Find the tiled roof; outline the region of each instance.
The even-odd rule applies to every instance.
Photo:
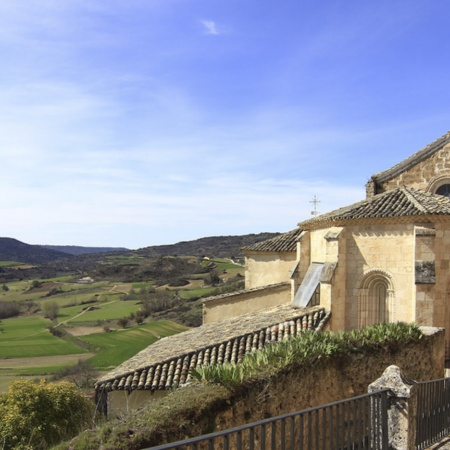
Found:
[[[299,227],[295,229],[290,231],[282,234],[273,238],[266,240],[241,248],[242,253],[243,252],[296,252],[296,247],[297,239],[302,231]]]
[[[429,193],[404,186],[372,197],[357,203],[330,212],[305,221],[299,224],[303,229],[310,229],[324,226],[335,225],[339,225],[350,220],[382,218],[402,218],[414,216],[445,215],[450,215],[450,199],[440,195]]]
[[[188,381],[191,369],[201,365],[229,362],[239,362],[245,354],[263,347],[268,343],[285,339],[308,329],[321,329],[329,317],[324,308],[318,307],[299,309],[287,304],[258,311],[258,314],[252,313],[244,315],[221,322],[205,324],[199,327],[159,340],[136,355],[99,380],[96,385],[96,390],[126,390],[145,389],[152,390],[176,387]]]
[[[448,143],[450,143],[450,131],[445,134],[420,150],[416,152],[401,162],[386,170],[373,175],[371,178],[377,182],[384,182],[394,177],[404,171],[417,164],[431,155]]]

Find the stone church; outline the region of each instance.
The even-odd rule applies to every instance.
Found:
[[[450,190],[450,132],[389,169],[373,175],[366,185],[366,199],[302,222],[292,231],[242,249],[246,257],[245,290],[206,299],[203,308],[203,326],[162,339],[136,355],[99,380],[96,386],[98,396],[102,396],[110,412],[137,407],[155,395],[189,381],[189,370],[197,365],[240,361],[245,354],[276,340],[285,339],[307,329],[339,331],[358,328],[381,322],[403,321],[446,328],[446,355],[450,356]]]
[[[450,197],[450,132],[387,170],[373,175],[367,183],[365,200],[301,222],[295,230],[267,241],[243,249],[247,259],[246,281],[249,289],[261,288],[267,279],[274,284],[289,282],[289,298],[284,294],[272,295],[272,301],[292,302],[293,306],[302,307],[319,305],[331,312],[329,327],[333,331],[353,329],[381,322],[404,321],[450,329]],[[447,330],[446,346],[449,357],[450,334]]]

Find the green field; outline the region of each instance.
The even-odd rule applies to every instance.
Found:
[[[47,330],[51,323],[50,321],[38,316],[31,316],[29,317],[20,317],[3,320],[1,324],[3,331],[0,335],[0,358],[23,358],[38,357],[56,355],[65,355],[82,353],[85,351],[72,344],[54,336]]]
[[[202,287],[198,288],[195,288],[187,290],[180,291],[180,297],[188,300],[193,298],[206,297],[210,295],[213,295],[217,289],[213,287]]]
[[[7,283],[8,291],[0,290],[0,301],[10,301],[23,302],[28,301],[41,302],[51,298],[59,301],[63,298],[65,303],[72,301],[76,301],[80,302],[88,299],[94,295],[99,295],[105,293],[109,293],[114,285],[106,282],[101,282],[90,284],[79,284],[75,283],[61,277],[49,280],[41,281],[42,286],[37,288],[32,288],[32,282],[28,281],[23,281]],[[54,288],[63,292],[49,296],[49,292]]]
[[[47,328],[50,322],[40,317],[33,317],[9,319],[2,321],[1,325],[5,331],[0,334],[0,392],[4,392],[11,381],[18,378],[32,376],[36,378],[47,377],[75,364],[81,359],[85,360],[100,372],[108,371],[120,364],[162,337],[173,335],[188,328],[171,321],[152,322],[117,331],[99,333],[78,337],[78,339],[95,346],[95,353],[89,353],[84,349],[74,344],[50,334]]]
[[[138,301],[121,301],[116,299],[111,301],[101,302],[97,302],[94,304],[78,305],[60,309],[58,317],[58,322],[65,322],[73,325],[78,322],[82,323],[89,322],[95,322],[107,320],[113,320],[130,315],[130,313],[135,313],[139,310]],[[83,308],[87,308],[89,307],[93,307],[97,309],[83,312]]]
[[[133,356],[162,337],[169,336],[188,329],[188,328],[170,321],[160,321],[154,322],[129,329],[114,331],[116,332],[93,334],[79,337],[84,341],[97,346],[98,352],[96,355],[88,360],[97,370],[110,370]]]

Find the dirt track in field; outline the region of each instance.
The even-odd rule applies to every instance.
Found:
[[[53,365],[58,365],[68,363],[75,363],[80,360],[84,360],[90,358],[96,354],[90,353],[82,353],[84,354],[67,355],[63,355],[43,357],[25,358],[8,358],[0,359],[0,369],[24,369],[32,367],[47,367]]]
[[[66,328],[66,331],[70,334],[74,336],[83,336],[91,334],[99,333],[104,332],[104,331],[103,327],[73,327],[71,328]]]

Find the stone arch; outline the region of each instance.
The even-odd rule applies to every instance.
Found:
[[[448,174],[446,175],[440,176],[432,179],[429,183],[427,189],[428,192],[433,193],[437,193],[445,196],[450,197],[450,175]]]
[[[392,276],[385,271],[377,269],[372,269],[364,273],[360,283],[358,305],[358,327],[360,328],[378,323],[391,322],[395,321],[395,299],[394,295],[395,291]]]

